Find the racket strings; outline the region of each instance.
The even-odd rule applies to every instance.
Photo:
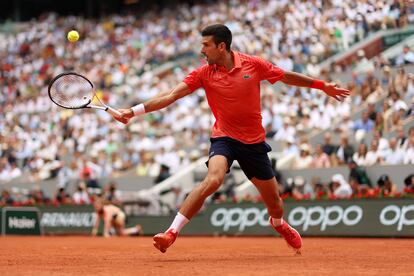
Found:
[[[61,76],[55,80],[50,88],[50,96],[53,101],[59,105],[68,108],[77,108],[86,107],[92,100],[94,96],[93,88],[90,82],[84,78],[80,76],[72,74],[69,74]]]

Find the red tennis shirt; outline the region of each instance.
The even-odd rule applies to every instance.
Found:
[[[265,131],[262,125],[260,94],[260,81],[266,80],[273,84],[284,76],[284,71],[278,67],[258,57],[248,55],[233,51],[234,63],[234,68],[229,71],[224,67],[216,65],[205,65],[195,70],[186,76],[184,81],[189,87],[191,91],[203,87],[205,91],[208,103],[216,120],[212,130],[211,137],[215,138],[220,137],[229,137],[246,144],[262,143],[265,139]]]

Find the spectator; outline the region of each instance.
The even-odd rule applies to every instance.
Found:
[[[163,164],[161,164],[160,170],[159,174],[154,181],[154,184],[157,184],[163,181],[169,177],[171,176],[169,167]]]
[[[355,125],[354,121],[351,120],[350,114],[351,113],[347,112],[343,114],[343,120],[338,126],[334,126],[336,130],[339,130],[339,132],[344,133],[351,133],[354,129],[354,125]]]
[[[8,166],[7,165],[9,164],[1,163],[0,161],[0,184],[6,183],[7,182],[11,180]]]
[[[365,193],[369,191],[372,186],[371,182],[369,178],[366,173],[365,169],[357,165],[355,161],[351,161],[347,164],[350,170],[349,179],[349,183],[352,188],[354,194]]]
[[[396,185],[392,182],[388,175],[384,174],[385,175],[381,175],[377,182],[378,187],[379,189],[379,193],[383,196],[395,196],[397,193],[397,189]]]
[[[405,45],[404,44],[402,53],[397,57],[396,61],[396,65],[401,65],[410,64],[414,63],[414,54],[413,52],[408,45]]]
[[[73,199],[73,203],[78,205],[89,204],[91,203],[89,195],[86,190],[86,186],[84,182],[80,182],[77,188],[77,191],[73,194],[72,199]]]
[[[286,141],[289,139],[294,139],[296,132],[294,128],[289,124],[291,124],[291,120],[289,118],[285,118],[285,119],[283,122],[283,127],[277,131],[278,132],[274,135],[273,139],[279,141]]]
[[[347,183],[343,175],[341,174],[334,174],[332,178],[332,184],[333,194],[335,198],[348,198],[352,196],[352,190],[351,186]]]
[[[57,186],[60,188],[67,188],[71,182],[77,179],[78,173],[77,165],[75,161],[71,161],[70,166],[67,166],[65,161],[61,161],[61,167],[58,173],[58,182]]]
[[[267,124],[266,127],[266,138],[270,138],[269,139],[273,137],[276,133],[275,129],[274,131],[272,125],[273,124]]]
[[[105,192],[103,198],[107,201],[115,205],[121,205],[121,192],[118,190],[116,182],[112,181],[106,187]]]
[[[408,138],[407,136],[402,147],[405,151],[409,146],[411,136],[412,137],[414,137],[414,127],[410,127],[408,131]]]
[[[336,154],[339,164],[345,164],[352,159],[354,152],[353,146],[348,143],[348,139],[346,135],[347,134],[342,134],[340,140],[340,144],[336,152]]]
[[[286,145],[284,149],[283,150],[283,154],[284,156],[295,155],[299,154],[299,150],[293,138],[292,139],[291,137],[286,140]]]
[[[312,186],[302,177],[298,176],[294,178],[292,188],[292,197],[296,199],[309,199],[314,197],[314,194]]]
[[[365,131],[366,132],[370,132],[373,130],[374,126],[374,121],[372,121],[369,117],[369,115],[368,111],[363,111],[361,119],[356,120],[355,122],[354,129],[355,131],[360,130],[360,129]]]
[[[0,201],[0,206],[9,205],[13,205],[15,203],[15,199],[14,198],[10,193],[8,190],[4,189],[3,190],[1,194]]]
[[[399,67],[397,70],[397,74],[396,75],[393,79],[392,84],[390,88],[391,95],[392,97],[392,94],[396,93],[397,95],[398,96],[406,91],[407,91],[408,81],[408,77],[403,67]],[[396,100],[394,99],[393,99],[394,101]]]
[[[385,131],[385,125],[384,118],[383,114],[379,112],[376,115],[374,126],[374,131],[378,131],[382,133]]]
[[[160,164],[156,163],[154,159],[154,156],[150,153],[148,152],[144,154],[143,153],[141,161],[137,166],[136,171],[137,175],[141,176],[156,177],[159,175],[160,171]]]
[[[375,107],[375,103],[379,101],[384,95],[385,94],[380,82],[381,81],[375,78],[371,86],[371,90],[373,90],[374,91],[370,93],[367,98],[366,101]],[[372,117],[370,113],[370,118],[375,121],[375,117]]]
[[[317,180],[315,180],[312,182],[313,186],[314,195],[313,199],[320,199],[324,198],[329,194],[329,190],[327,186],[323,183]]]
[[[377,164],[381,164],[383,161],[383,156],[381,152],[380,152],[378,148],[379,144],[378,140],[373,139],[371,142],[371,146],[369,151],[367,152],[366,159],[366,166],[371,166]]]
[[[364,143],[360,143],[358,147],[358,151],[353,154],[353,161],[355,161],[358,166],[367,166],[367,154],[368,150],[366,144]]]
[[[33,205],[38,204],[42,204],[49,203],[50,199],[46,196],[45,196],[43,191],[39,186],[35,186],[30,192],[30,193],[28,196],[28,204]]]
[[[383,117],[384,131],[387,132],[391,130],[392,124],[391,119],[393,114],[393,110],[391,108],[390,101],[386,100],[384,100],[383,105],[382,115]]]
[[[385,164],[389,165],[393,165],[402,164],[404,160],[404,154],[402,150],[398,147],[398,142],[397,138],[394,137],[390,139],[389,144],[389,149],[386,151],[385,152],[383,156],[385,156]]]
[[[176,172],[177,172],[187,167],[190,163],[190,161],[188,157],[186,152],[182,150],[179,150],[177,154],[178,154],[179,159],[178,164],[178,168],[177,166]]]
[[[330,156],[334,154],[337,148],[337,146],[333,144],[331,140],[332,138],[331,134],[328,132],[327,131],[324,135],[324,143],[322,147],[323,152]]]
[[[292,168],[295,169],[303,169],[310,168],[312,161],[312,157],[310,154],[310,146],[307,144],[302,144],[300,147],[300,151],[299,155],[297,155],[293,162],[293,164]]]
[[[90,171],[83,171],[82,178],[81,178],[84,183],[86,183],[86,187],[88,188],[95,189],[100,189],[100,186],[97,180],[98,179],[92,178],[92,175]]]
[[[405,147],[406,143],[407,137],[405,136],[404,127],[400,125],[399,127],[398,125],[396,130],[397,134],[396,136],[397,142],[397,146],[399,149],[403,149]]]
[[[365,50],[361,49],[357,51],[357,60],[356,65],[354,69],[355,72],[361,73],[361,72],[365,73],[374,71],[375,68],[373,62],[368,59],[365,54]]]
[[[408,144],[404,154],[404,164],[414,164],[414,135],[413,135],[409,137],[409,139]]]
[[[409,117],[409,116],[413,117],[414,115],[414,95],[410,100],[411,105],[409,106],[407,111],[404,117]]]
[[[376,140],[378,143],[378,150],[383,158],[385,153],[389,148],[389,141],[383,137],[382,132],[377,130],[375,130],[373,136],[373,140]]]
[[[69,204],[72,202],[71,198],[67,192],[66,193],[65,187],[59,187],[59,188],[54,196],[54,200],[53,200],[55,204]]]
[[[409,174],[404,180],[405,187],[404,189],[404,193],[409,194],[414,194],[414,174]]]
[[[311,166],[313,168],[329,168],[331,167],[331,163],[329,157],[326,153],[323,152],[321,144],[317,144],[315,148],[315,154],[312,161]]]
[[[407,102],[413,101],[414,97],[414,75],[413,73],[409,73],[408,76],[408,81],[407,90],[404,96],[404,101]]]
[[[391,69],[389,66],[384,66],[383,68],[383,72],[382,76],[380,80],[381,85],[384,87],[388,87],[392,84],[392,80]]]
[[[375,103],[375,101],[368,101],[367,99],[368,105],[366,112],[368,113],[368,117],[371,121],[375,121],[377,117],[377,113]]]
[[[139,176],[147,176],[148,174],[149,166],[149,162],[150,158],[148,154],[143,152],[141,152],[141,156],[140,161],[138,164],[136,168],[136,174]]]

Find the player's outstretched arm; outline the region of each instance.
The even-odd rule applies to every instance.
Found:
[[[340,88],[337,84],[333,83],[326,83],[323,81],[311,78],[305,75],[289,71],[285,71],[284,75],[281,80],[284,83],[288,85],[293,85],[303,87],[308,87],[322,90],[329,96],[334,98],[339,101],[342,101],[351,94],[348,89]]]
[[[136,116],[154,111],[159,110],[168,106],[173,103],[177,100],[191,93],[191,92],[187,84],[181,81],[177,86],[170,91],[165,93],[161,93],[153,98],[145,102],[132,107],[127,109],[119,109],[125,119],[129,119]]]

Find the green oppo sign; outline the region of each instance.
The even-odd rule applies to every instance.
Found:
[[[5,235],[13,234],[18,235],[41,235],[40,218],[40,212],[38,208],[34,207],[6,207],[2,209],[1,223],[2,229],[2,234]]]
[[[313,236],[397,236],[414,237],[414,204],[413,200],[352,200],[350,201],[317,201],[289,202],[285,204],[285,219],[303,235]],[[246,205],[242,206],[232,205],[225,205],[211,210],[209,217],[209,225],[219,233],[246,234],[270,234],[271,230],[268,223],[267,209],[262,206]]]

